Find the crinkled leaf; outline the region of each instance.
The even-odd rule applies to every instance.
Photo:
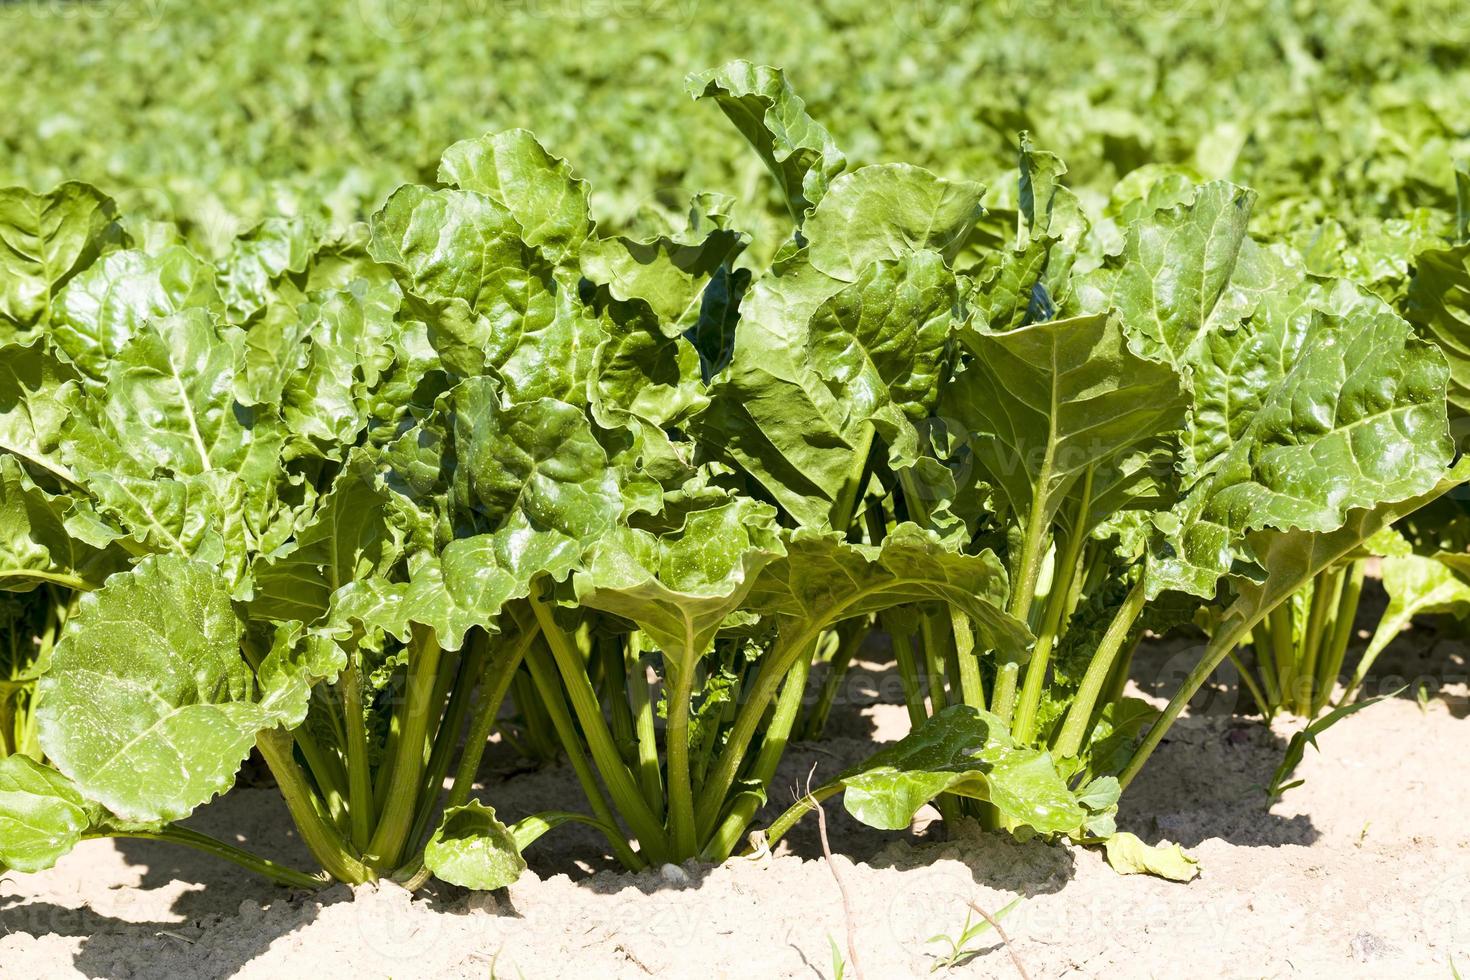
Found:
[[[438,174],[440,182],[488,196],[510,211],[523,231],[524,242],[540,249],[553,261],[562,264],[575,257],[591,230],[587,184],[574,176],[567,162],[548,153],[528,130],[517,129],[455,143],[444,152]]]
[[[1114,833],[1103,844],[1109,865],[1121,875],[1147,874],[1179,882],[1190,882],[1199,875],[1199,862],[1178,844],[1166,843],[1147,845],[1132,833]]]
[[[830,183],[846,167],[846,160],[828,132],[807,115],[804,102],[795,93],[780,69],[756,65],[739,59],[705,73],[690,75],[686,83],[689,93],[696,99],[712,98],[755,151],[776,180],[794,220],[800,225],[807,211],[821,201]]]
[[[844,282],[855,282],[870,262],[897,260],[914,251],[929,250],[953,259],[983,211],[980,201],[985,188],[976,182],[943,180],[926,170],[907,164],[885,164],[865,167],[836,179],[802,230],[810,242],[811,263],[815,269]]]
[[[748,605],[761,613],[785,617],[813,632],[839,621],[901,605],[931,602],[947,602],[964,611],[975,625],[983,644],[1005,659],[1024,659],[1032,637],[1024,625],[1003,611],[1008,592],[1005,572],[996,556],[988,550],[976,555],[959,554],[943,544],[937,536],[910,523],[896,526],[879,547],[850,544],[841,535],[800,529],[787,535],[787,556],[766,566],[751,593]]]
[[[883,830],[906,830],[918,809],[944,792],[989,802],[997,811],[1001,826],[1014,832],[1027,828],[1041,834],[1066,834],[1080,831],[1087,813],[1068,788],[1045,751],[1015,746],[1006,724],[992,714],[961,704],[941,710],[900,740],[838,778],[844,789],[844,806],[859,822]]]
[[[14,326],[0,333],[0,339],[14,340],[13,329],[30,327],[46,317],[56,294],[74,274],[93,262],[110,237],[116,237],[116,209],[112,200],[90,185],[69,180],[47,193],[35,193],[20,187],[0,188],[0,320],[10,320]]]
[[[424,847],[424,864],[435,876],[448,883],[479,890],[492,890],[505,887],[515,882],[526,868],[514,835],[497,817],[493,808],[472,801],[445,811],[438,826]]]
[[[172,555],[145,558],[132,571],[114,576],[100,591],[85,595],[38,686],[40,739],[47,757],[76,784],[80,792],[126,820],[178,820],[229,786],[260,731],[278,721],[257,701],[254,677],[240,653],[241,627],[220,574],[208,566]]]
[[[11,755],[0,760],[0,868],[29,872],[44,871],[75,846],[90,824],[87,806],[74,785],[60,773],[23,755]]]
[[[113,252],[74,277],[59,296],[53,313],[52,342],[90,379],[99,380],[105,377],[110,363],[144,324],[187,309],[198,308],[223,313],[223,304],[216,287],[213,269],[182,246],[172,246],[154,255],[135,250]]]

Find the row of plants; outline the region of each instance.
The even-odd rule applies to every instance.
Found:
[[[994,190],[903,163],[853,166],[776,69],[739,62],[690,78],[690,94],[725,115],[762,163],[788,214],[782,241],[753,243],[726,196],[695,195],[682,228],[642,239],[601,230],[587,185],[524,129],[470,139],[445,150],[434,183],[400,186],[364,226],[334,232],[304,217],[266,219],[208,263],[165,225],[126,222],[108,196],[86,184],[0,192],[0,583],[10,594],[0,795],[0,865],[40,871],[88,837],[143,837],[194,846],[293,886],[392,879],[495,889],[515,879],[538,836],[570,820],[596,827],[625,867],[730,857],[748,836],[792,738],[819,734],[843,671],[870,633],[891,636],[912,733],[822,786],[764,830],[770,842],[827,796],[871,827],[903,830],[921,806],[1016,835],[1111,841],[1118,798],[1219,663],[1244,658],[1260,710],[1320,714],[1331,705],[1370,555],[1393,597],[1367,661],[1417,612],[1464,608],[1462,517],[1452,491],[1466,479],[1449,426],[1464,404],[1465,211],[1411,261],[1399,291],[1321,272],[1292,244],[1252,238],[1250,189],[1163,170],[1122,182],[1101,212],[1082,206],[1059,159],[1022,136],[1010,187]],[[252,751],[264,761],[323,875],[279,865],[178,823],[229,787]],[[489,737],[510,703],[524,751],[571,765],[584,798],[507,825],[472,789]],[[1210,638],[1194,669],[1162,711],[1125,691],[1140,638],[1202,628]],[[818,698],[804,698],[818,661],[827,667]]]

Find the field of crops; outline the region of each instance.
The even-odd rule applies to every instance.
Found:
[[[1090,0],[713,5],[696,0],[202,0],[4,2],[0,157],[0,975],[11,976],[718,976],[1453,976],[1470,958],[1470,458],[1470,11],[1441,0]]]

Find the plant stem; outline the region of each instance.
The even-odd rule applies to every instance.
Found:
[[[1269,710],[1265,717],[1269,721],[1277,708],[1281,703],[1281,694],[1271,651],[1271,637],[1268,620],[1256,625],[1251,634],[1251,644],[1253,648],[1257,665],[1265,688],[1266,702]]]
[[[433,694],[439,683],[439,669],[442,653],[434,629],[414,624],[408,654],[407,683],[404,698],[404,720],[395,753],[390,762],[390,776],[385,800],[378,823],[364,855],[365,861],[380,871],[390,871],[400,861],[415,814],[425,765],[425,746],[431,719],[436,716]]]
[[[697,852],[693,795],[689,755],[689,714],[694,668],[694,663],[678,663],[666,656],[667,706],[665,741],[668,776],[668,822],[673,841],[673,850],[677,860],[683,860]]]
[[[668,845],[661,822],[655,818],[613,742],[599,703],[587,677],[584,660],[555,622],[551,608],[542,600],[533,596],[530,603],[559,672],[594,762],[618,810],[622,813],[649,860],[665,861]]]
[[[490,654],[490,663],[480,682],[479,698],[466,735],[465,747],[455,771],[446,801],[446,808],[463,805],[468,799],[496,718],[528,648],[538,634],[534,624],[516,636],[512,645],[498,660]]]
[[[823,732],[838,691],[846,677],[852,661],[867,634],[867,620],[855,618],[838,624],[839,645],[832,658],[817,700],[806,717],[802,732],[803,738],[810,740],[819,738]]]
[[[1239,657],[1237,651],[1231,650],[1228,658],[1236,668],[1242,682],[1247,688],[1259,710],[1268,721],[1271,717],[1270,707],[1263,691]]]
[[[565,748],[568,759],[596,817],[610,828],[619,827],[610,805],[582,748],[570,713],[556,679],[556,670],[542,644],[533,644],[526,649],[525,658],[531,677],[542,697],[550,720]],[[636,871],[646,867],[647,847],[643,856],[632,850],[621,836],[608,833],[607,837],[615,856],[629,870]]]
[[[1310,606],[1307,628],[1301,650],[1301,657],[1297,671],[1293,702],[1295,712],[1300,716],[1310,718],[1312,704],[1315,697],[1314,684],[1319,653],[1327,628],[1327,620],[1330,612],[1338,603],[1342,580],[1340,569],[1330,568],[1318,574],[1315,580]]]
[[[1273,657],[1281,693],[1282,705],[1289,707],[1293,702],[1296,681],[1295,630],[1293,601],[1290,597],[1271,610],[1268,618]]]
[[[647,668],[641,661],[641,635],[636,631],[628,635],[625,653],[629,692],[635,725],[639,782],[645,799],[656,818],[662,820],[664,813],[663,801],[664,795],[660,762],[658,755],[654,709]]]
[[[790,733],[800,709],[811,665],[811,657],[805,657],[798,660],[787,675],[749,778],[764,790],[770,785],[788,742]],[[766,794],[741,793],[704,847],[701,857],[718,862],[728,858],[749,826]]]
[[[608,705],[608,710],[613,738],[626,765],[637,768],[638,760],[634,719],[629,702],[626,665],[620,636],[603,634],[598,636],[595,645],[596,655],[601,665],[601,673],[604,679],[603,693]]]
[[[224,859],[283,886],[314,890],[321,888],[325,883],[323,879],[282,865],[272,860],[260,857],[204,834],[177,825],[167,825],[158,830],[117,830],[83,834],[83,839],[119,838],[163,841],[182,845]]]
[[[931,708],[932,713],[938,713],[949,705],[944,686],[944,671],[941,665],[941,645],[944,641],[937,628],[938,624],[934,615],[925,615],[920,621],[920,645],[924,658]]]
[[[810,660],[821,627],[798,631],[790,627],[795,624],[783,623],[788,629],[778,629],[777,639],[769,654],[762,660],[746,701],[741,707],[722,752],[700,792],[696,808],[699,836],[705,836],[712,832],[723,811],[727,796],[767,708],[771,704],[785,677],[799,660]]]
[[[1091,508],[1093,470],[1090,466],[1086,472],[1072,527],[1064,548],[1059,551],[1053,569],[1052,582],[1042,619],[1041,629],[1031,658],[1027,665],[1024,684],[1012,727],[1013,736],[1020,744],[1028,745],[1035,739],[1038,713],[1044,691],[1050,656],[1070,602],[1077,578],[1081,573],[1081,555],[1087,539],[1086,526]]]
[[[371,771],[361,695],[362,689],[359,665],[360,651],[353,649],[347,653],[347,665],[339,680],[343,695],[343,708],[346,730],[348,793],[348,812],[350,820],[352,845],[360,851],[368,845],[377,815],[371,779]]]
[[[1219,665],[1249,632],[1254,623],[1251,618],[1237,614],[1231,614],[1212,637],[1199,661],[1153,725],[1119,778],[1122,786],[1126,788],[1142,767],[1189,701]]]
[[[979,659],[974,650],[974,630],[968,618],[958,607],[950,606],[951,625],[954,638],[956,659],[958,664],[961,696],[964,704],[982,710],[986,708],[983,680],[980,670]]]
[[[893,617],[885,615],[880,620],[889,635],[893,648],[911,728],[916,728],[928,718],[925,706],[912,647],[912,633],[905,631]]]
[[[1084,739],[1092,726],[1094,712],[1105,685],[1112,675],[1118,657],[1144,607],[1146,594],[1142,577],[1131,589],[1114,616],[1093,654],[1078,690],[1068,710],[1054,749],[1057,756],[1064,759],[1076,757],[1080,752]]]
[[[824,801],[835,795],[843,789],[843,783],[833,782],[812,790],[796,801],[769,826],[765,833],[765,843],[772,849],[797,822],[806,814],[811,812]]]
[[[1331,699],[1337,679],[1340,675],[1355,624],[1365,576],[1366,562],[1361,559],[1353,562],[1344,582],[1338,607],[1333,623],[1333,634],[1324,659],[1320,667],[1316,685],[1316,695],[1312,707],[1313,718],[1320,713]]]
[[[421,786],[413,823],[406,839],[406,851],[412,852],[417,850],[439,801],[451,759],[458,746],[460,733],[472,699],[476,682],[484,668],[488,638],[483,630],[476,630],[461,656],[448,706],[432,740],[433,744]]]
[[[312,790],[292,752],[293,743],[290,735],[278,729],[273,729],[257,735],[257,747],[276,781],[302,840],[327,873],[337,880],[350,884],[357,884],[377,879],[376,872],[359,860],[354,850],[328,817],[320,800]]]

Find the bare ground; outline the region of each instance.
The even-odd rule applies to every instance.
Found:
[[[828,805],[836,866],[852,893],[856,948],[867,980],[928,975],[946,946],[930,937],[960,932],[971,901],[992,912],[1021,899],[1003,923],[1030,977],[1451,977],[1451,961],[1470,966],[1470,694],[1465,647],[1425,632],[1406,637],[1372,683],[1383,692],[1410,687],[1326,733],[1298,772],[1306,782],[1269,806],[1265,791],[1291,728],[1231,717],[1222,698],[1202,705],[1174,729],[1126,800],[1119,825],[1149,840],[1180,840],[1200,860],[1204,874],[1189,885],[1115,874],[1092,850],[968,834],[946,842],[921,823],[908,835],[878,833],[852,823],[835,800]],[[531,850],[532,870],[506,892],[483,896],[439,886],[414,899],[393,886],[296,894],[272,887],[229,865],[182,849],[148,842],[88,842],[48,873],[0,881],[0,977],[328,977],[350,969],[353,977],[833,977],[831,943],[847,945],[834,870],[820,859],[814,819],[807,818],[773,857],[627,875],[613,869],[593,835],[561,827]],[[904,731],[890,678],[872,668],[855,675],[827,740],[790,751],[772,806],[784,806],[815,764],[819,780]],[[198,813],[191,824],[304,867],[308,864],[272,788],[242,788]],[[577,798],[575,781],[564,767],[520,772],[500,756],[486,772],[483,796],[510,818]],[[1171,688],[1190,655],[1182,643],[1147,650],[1134,674],[1145,694]],[[948,972],[957,976],[1017,976],[1007,950],[988,932],[971,945],[979,954]]]

